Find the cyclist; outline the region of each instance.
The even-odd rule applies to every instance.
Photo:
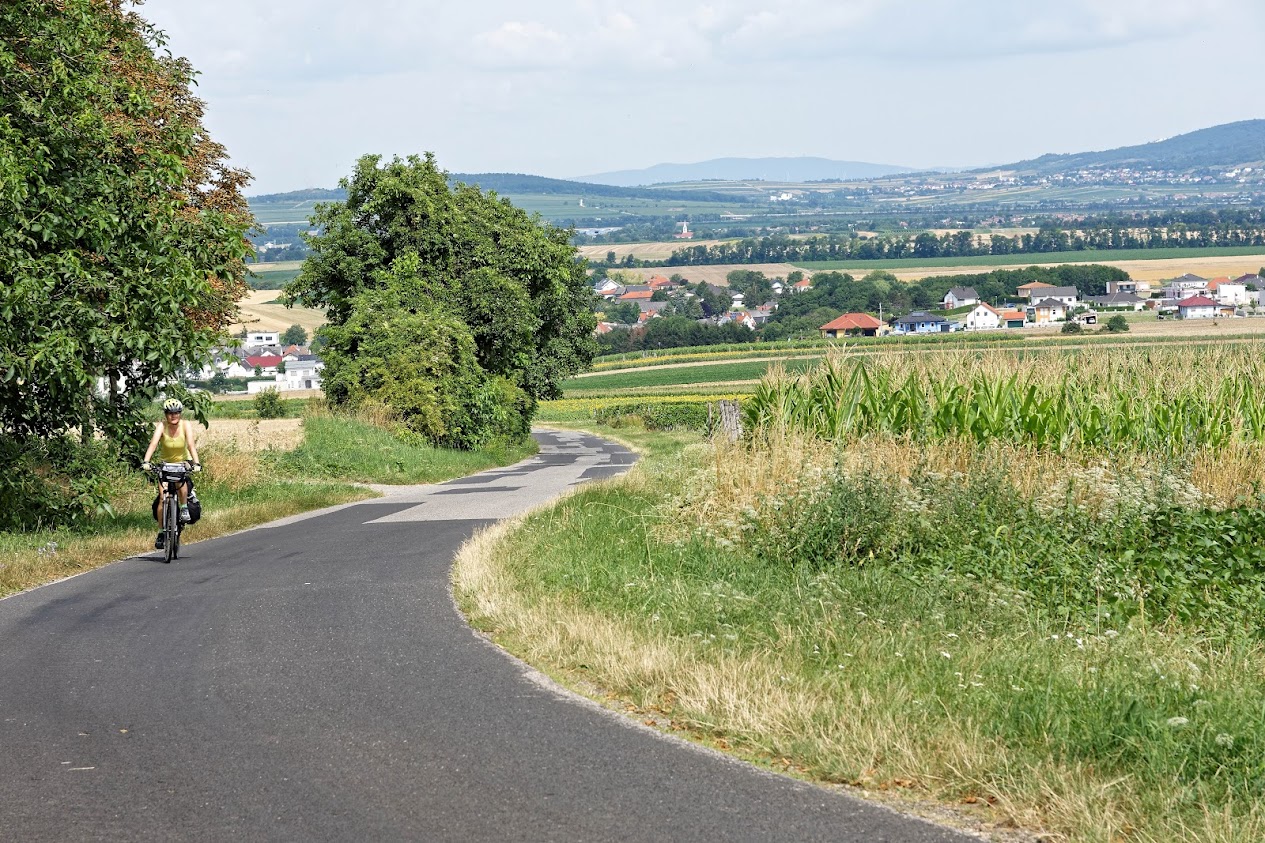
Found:
[[[150,460],[157,449],[162,463],[191,462],[194,472],[200,469],[193,431],[189,423],[182,419],[183,405],[178,399],[169,398],[163,404],[164,420],[158,422],[143,461],[142,468],[147,471],[151,468]],[[165,540],[165,487],[160,483],[159,523],[160,528],[155,543],[156,548],[163,549]],[[179,518],[181,523],[189,523],[188,496],[189,481],[179,487]]]

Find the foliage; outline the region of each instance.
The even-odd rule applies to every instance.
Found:
[[[1107,331],[1111,333],[1121,333],[1130,331],[1130,326],[1126,317],[1121,314],[1116,314],[1109,318],[1105,326]]]
[[[334,404],[356,407],[372,401],[387,405],[407,429],[436,443],[469,448],[492,438],[525,433],[537,400],[558,396],[562,380],[586,367],[594,354],[592,293],[566,232],[545,225],[492,194],[464,185],[449,186],[448,177],[429,155],[381,163],[379,156],[361,157],[351,178],[342,180],[348,201],[319,205],[312,222],[320,231],[308,238],[313,252],[286,293],[287,301],[325,308],[329,323],[323,330],[326,392]]]
[[[1083,329],[1082,325],[1078,322],[1070,320],[1065,322],[1060,328],[1060,333],[1065,334],[1078,334],[1082,333]]]
[[[1020,356],[998,351],[938,357],[933,363],[923,358],[828,359],[800,378],[773,369],[743,406],[748,429],[799,430],[837,442],[874,431],[923,439],[953,437],[1028,443],[1058,450],[1073,446],[1146,448],[1161,454],[1188,447],[1220,447],[1233,442],[1265,442],[1265,390],[1253,347],[1217,346],[1203,354],[1199,365],[1222,376],[1213,380],[1192,369],[1189,358],[1180,348],[1122,349],[1078,352],[1043,359],[1042,366],[1029,366]],[[1164,367],[1165,379],[1154,379],[1155,366]]]
[[[302,346],[306,345],[308,338],[307,330],[299,324],[292,325],[282,334],[281,339],[283,346],[287,346],[291,345]]]
[[[0,474],[0,531],[34,530],[51,525],[73,525],[92,515],[109,515],[112,511],[108,503],[110,492],[124,472],[117,448],[108,443],[96,441],[81,443],[66,435],[41,439],[31,439],[20,443],[16,438],[0,436],[0,464],[6,467]]]
[[[253,403],[257,417],[261,419],[268,419],[279,418],[285,415],[281,399],[277,388],[268,388],[257,393]]]
[[[225,150],[210,139],[201,125],[202,103],[188,93],[194,73],[186,61],[158,54],[163,37],[139,17],[106,0],[68,0],[64,3],[17,2],[0,10],[0,224],[0,418],[0,429],[19,436],[51,435],[85,423],[115,437],[124,434],[161,383],[189,363],[202,358],[232,314],[244,287],[245,232],[252,223],[240,190],[248,175],[225,165]],[[89,403],[97,377],[116,387],[126,377],[127,395],[114,387],[105,399]]]
[[[21,0],[0,6],[0,433],[6,448],[25,449],[24,470],[43,471],[28,456],[42,452],[38,441],[77,429],[85,440],[97,431],[129,454],[143,449],[142,415],[162,385],[205,357],[244,293],[245,233],[253,224],[240,190],[249,176],[227,165],[225,149],[211,140],[201,124],[202,103],[190,94],[194,73],[187,62],[162,53],[163,36],[135,14],[108,0],[67,0],[57,3]],[[37,495],[38,476],[16,486]]]
[[[595,423],[615,428],[623,426],[634,420],[638,421],[648,430],[692,430],[709,433],[711,425],[717,423],[718,418],[714,400],[698,399],[672,400],[655,400],[603,402],[592,411],[592,419]]]

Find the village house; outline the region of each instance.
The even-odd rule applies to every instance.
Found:
[[[1031,282],[1018,286],[1017,293],[1018,296],[1031,302],[1035,296],[1044,297],[1044,292],[1054,288],[1054,285],[1042,282]]]
[[[1053,286],[1046,289],[1041,290],[1040,300],[1043,301],[1053,300],[1061,302],[1065,307],[1069,308],[1079,303],[1080,299],[1079,292],[1075,286]]]
[[[280,332],[272,331],[248,331],[243,345],[249,349],[254,349],[263,346],[278,346],[280,342]]]
[[[1128,308],[1137,312],[1145,308],[1146,300],[1131,292],[1118,292],[1100,296],[1087,296],[1087,301],[1097,306],[1107,308]]]
[[[1223,307],[1216,301],[1205,296],[1191,296],[1177,302],[1177,310],[1179,318],[1186,319],[1216,318],[1222,314]]]
[[[756,324],[750,313],[745,310],[731,310],[721,316],[717,321],[718,326],[734,322],[740,324],[749,329],[755,330]]]
[[[603,278],[594,284],[593,287],[595,294],[604,298],[612,298],[621,292],[621,285],[614,281],[608,278]]]
[[[1001,328],[1003,324],[1000,311],[985,303],[980,303],[963,317],[963,322],[966,330],[989,330]]]
[[[643,289],[636,289],[630,287],[622,294],[617,297],[617,301],[632,301],[634,302],[649,301],[653,295],[653,291],[647,288]]]
[[[1163,288],[1163,297],[1180,301],[1187,298],[1201,296],[1207,297],[1208,291],[1208,279],[1188,273],[1176,278],[1170,279]]]
[[[876,336],[885,325],[882,321],[868,314],[855,312],[845,314],[821,326],[820,329],[824,338],[838,338],[842,336]]]
[[[1248,303],[1247,285],[1234,282],[1227,278],[1223,277],[1211,280],[1208,284],[1209,297],[1224,305],[1241,306]]]
[[[924,311],[916,311],[904,316],[900,317],[892,321],[893,333],[900,335],[936,333],[947,333],[955,330],[960,326],[955,322],[951,322],[943,317]]]
[[[1046,298],[1030,306],[1025,310],[1029,319],[1034,325],[1046,325],[1066,320],[1069,306],[1061,300],[1053,298]]]
[[[1119,293],[1131,293],[1143,299],[1149,298],[1152,292],[1153,285],[1148,281],[1128,279],[1120,281],[1107,281],[1106,290],[1107,296]]]
[[[965,287],[957,286],[950,289],[945,295],[942,301],[943,306],[945,310],[950,310],[980,303],[977,291],[972,287]]]

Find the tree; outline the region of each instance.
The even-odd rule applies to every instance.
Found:
[[[0,434],[21,438],[54,436],[76,427],[86,440],[96,430],[115,440],[134,437],[144,409],[163,383],[191,363],[202,363],[246,290],[244,259],[251,249],[244,235],[254,225],[241,191],[249,175],[227,166],[225,149],[211,140],[201,124],[203,104],[189,93],[195,75],[189,64],[162,51],[163,35],[115,0],[17,0],[0,5]],[[103,397],[95,394],[99,378],[107,385]]]
[[[1108,319],[1106,326],[1107,331],[1113,333],[1127,332],[1131,329],[1128,320],[1121,314],[1116,314]]]
[[[584,265],[569,242],[570,232],[544,223],[493,194],[462,184],[451,186],[430,153],[382,163],[380,155],[362,156],[350,177],[342,180],[348,200],[318,205],[307,240],[312,253],[283,295],[286,302],[326,308],[324,381],[327,397],[336,404],[356,405],[371,400],[384,402],[408,429],[434,442],[472,448],[497,431],[526,431],[537,400],[558,397],[562,380],[587,367],[595,352],[593,300]]]
[[[39,499],[42,489],[71,485],[38,456],[76,429],[85,448],[98,433],[114,452],[141,453],[146,410],[157,393],[189,366],[205,362],[245,291],[245,263],[253,221],[241,191],[249,175],[226,164],[226,152],[202,127],[203,104],[189,92],[195,75],[187,61],[166,54],[162,35],[118,0],[10,0],[0,5],[0,449],[23,452],[25,468],[0,472],[0,494],[8,520],[45,517],[22,503]],[[45,507],[56,519],[105,501],[103,492],[78,497],[75,507]],[[75,485],[91,484],[91,476],[78,475]],[[202,402],[189,401],[197,416]]]
[[[287,346],[291,345],[302,346],[306,345],[308,338],[307,330],[300,325],[294,324],[289,327],[282,335],[281,339],[283,344]]]

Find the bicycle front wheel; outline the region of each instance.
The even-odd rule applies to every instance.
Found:
[[[179,536],[178,503],[175,495],[169,494],[164,511],[165,515],[164,529],[165,535],[165,562],[169,563],[177,557]]]

